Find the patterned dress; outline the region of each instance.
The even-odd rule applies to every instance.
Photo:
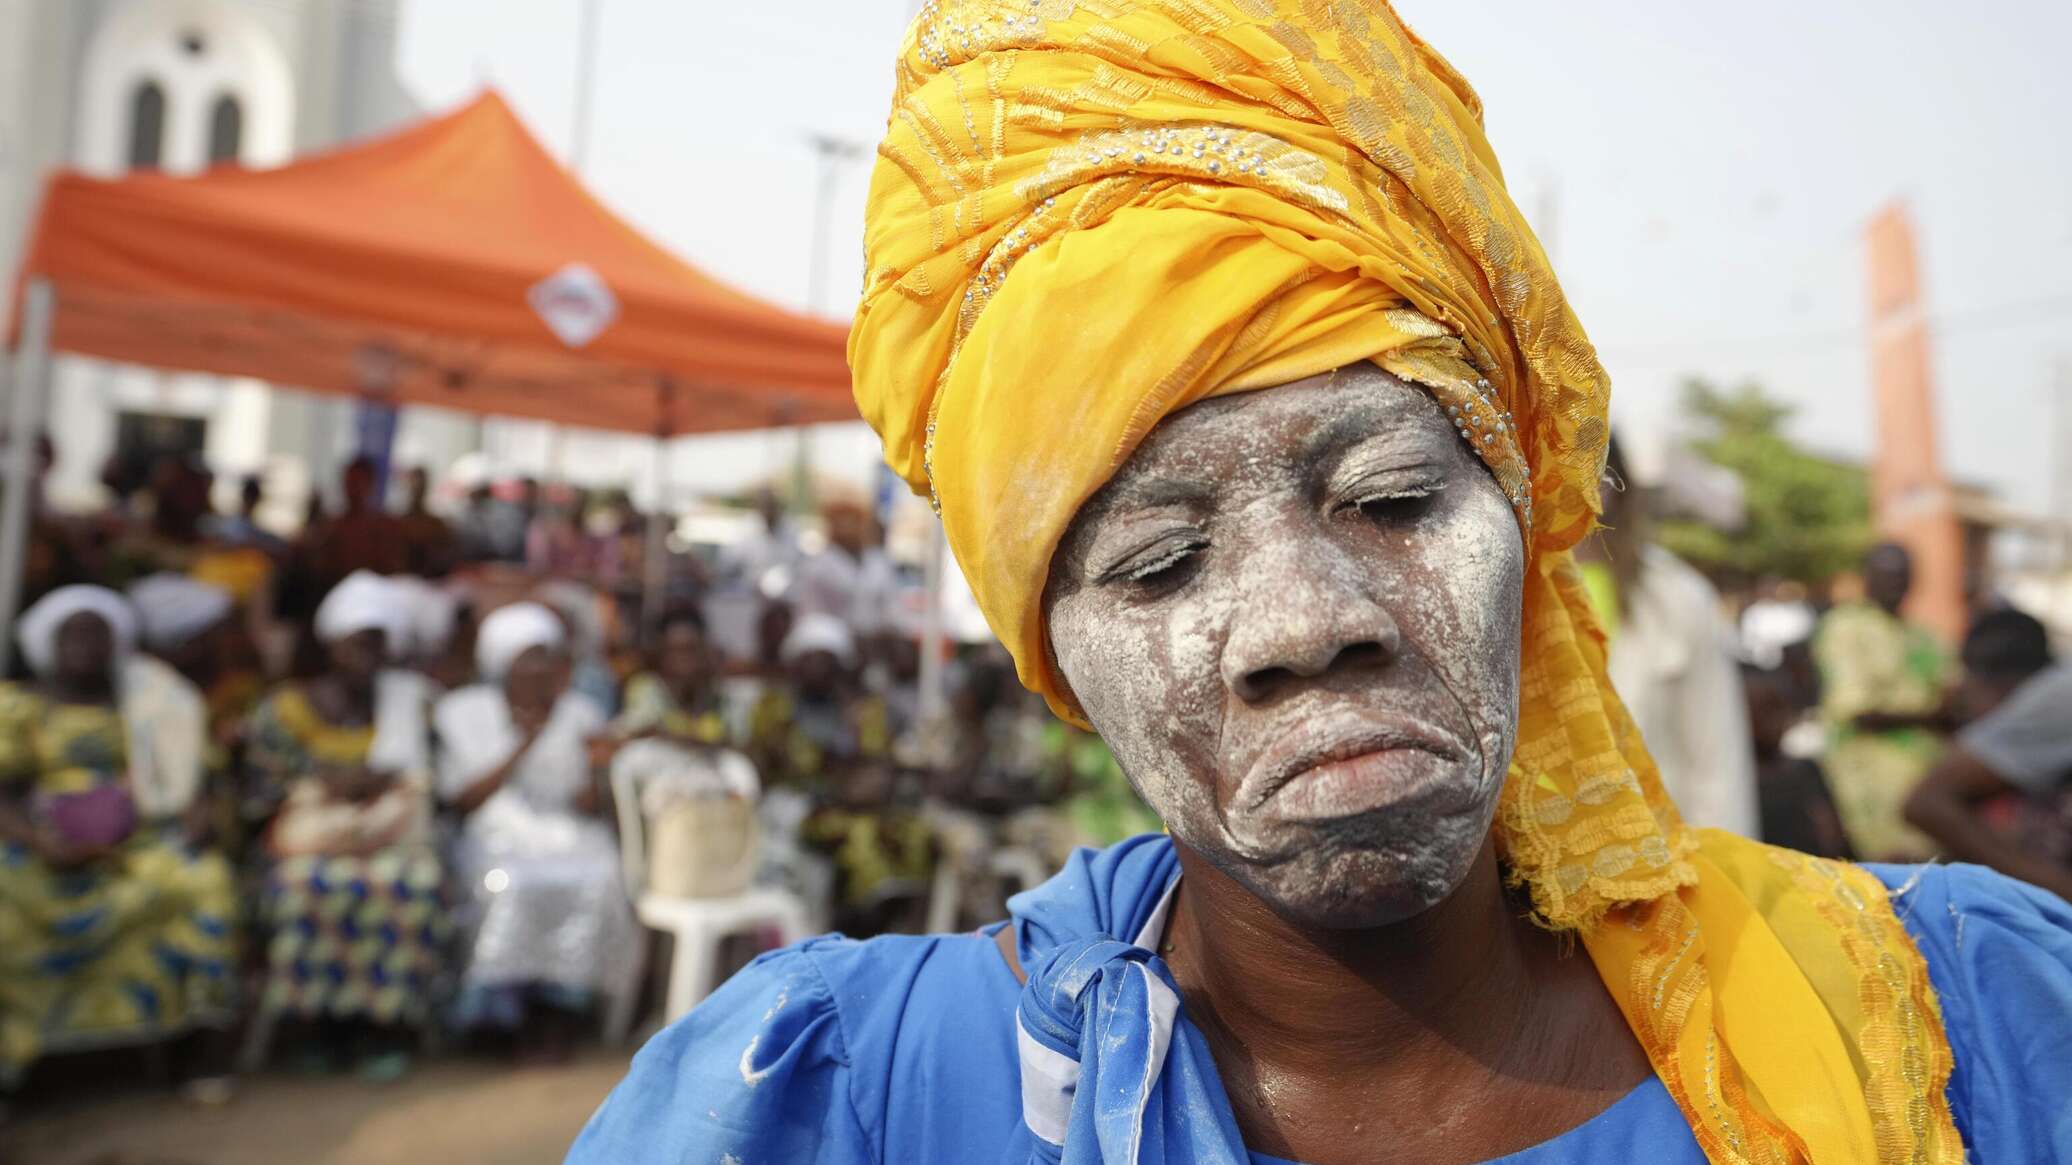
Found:
[[[429,827],[428,773],[405,773],[386,793],[364,804],[330,799],[320,774],[328,768],[362,765],[375,741],[374,725],[347,727],[327,723],[300,687],[289,687],[268,698],[255,713],[247,760],[260,776],[285,788],[285,801],[269,832],[268,848],[275,858],[267,874],[262,912],[270,936],[262,1009],[299,1018],[419,1024],[431,1014],[452,932],[442,870]]]
[[[25,845],[0,842],[0,1088],[11,1087],[35,1059],[48,1052],[159,1041],[198,1026],[226,1026],[231,1018],[235,899],[232,871],[220,854],[190,848],[175,823],[146,820],[108,856],[74,870],[53,870]],[[127,785],[129,768],[127,727],[116,708],[56,704],[24,686],[0,685],[0,784],[29,788],[32,817],[49,798]]]
[[[1846,831],[1856,854],[1871,860],[1922,860],[1936,853],[1935,843],[1903,821],[1904,800],[1941,753],[1941,738],[1922,728],[1908,728],[1871,732],[1857,728],[1852,721],[1863,713],[1926,714],[1940,706],[1951,671],[1948,655],[1930,633],[1867,602],[1836,607],[1821,623],[1812,646],[1822,679],[1821,713],[1830,734],[1824,765]]]
[[[642,672],[627,682],[622,709],[613,729],[618,735],[628,737],[651,732],[672,738],[716,746],[731,744],[731,732],[716,706],[694,711],[681,707],[665,681],[653,673]]]

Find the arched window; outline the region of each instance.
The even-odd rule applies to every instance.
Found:
[[[130,105],[130,129],[127,161],[130,168],[138,170],[160,167],[164,143],[166,115],[166,97],[163,88],[154,80],[147,79],[139,84],[133,92]]]
[[[217,98],[211,111],[208,151],[208,160],[211,164],[234,163],[240,160],[243,135],[243,108],[236,96],[225,94]]]

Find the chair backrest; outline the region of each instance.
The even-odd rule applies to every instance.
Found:
[[[641,802],[641,793],[647,780],[666,770],[666,766],[639,762],[644,759],[638,750],[650,745],[665,749],[675,747],[658,742],[641,741],[623,748],[610,766],[610,781],[619,824],[622,876],[628,897],[636,901],[647,893],[650,885],[648,819]],[[743,754],[730,750],[716,750],[714,761],[737,777],[744,775],[751,786],[759,786],[759,778],[752,762]]]

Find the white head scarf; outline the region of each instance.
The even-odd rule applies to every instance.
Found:
[[[146,578],[130,586],[129,597],[140,620],[142,641],[148,647],[159,650],[197,636],[227,619],[235,608],[231,593],[221,587],[174,573],[159,573]]]
[[[856,645],[854,636],[847,623],[833,615],[822,612],[808,612],[800,615],[780,648],[780,658],[786,665],[811,652],[824,651],[834,655],[844,666],[853,666],[856,661]]]
[[[388,650],[393,653],[407,646],[409,629],[407,597],[391,580],[367,571],[357,571],[336,585],[318,607],[314,627],[318,640],[329,644],[368,630],[381,630],[388,638]]]
[[[477,634],[477,666],[483,679],[493,682],[503,680],[516,660],[527,651],[536,647],[562,648],[566,646],[567,635],[561,619],[545,606],[531,602],[521,602],[501,608],[484,620]]]
[[[137,617],[130,603],[114,591],[99,586],[77,585],[55,589],[27,610],[17,622],[16,631],[26,663],[38,675],[47,676],[56,664],[56,638],[61,627],[75,615],[86,612],[98,615],[108,624],[115,642],[115,664],[119,667],[123,658],[133,651],[137,637]]]

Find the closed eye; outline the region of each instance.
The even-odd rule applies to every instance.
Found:
[[[1341,512],[1355,511],[1370,521],[1383,522],[1411,520],[1421,516],[1429,508],[1432,501],[1444,487],[1443,481],[1356,491],[1341,505]]]
[[[1198,536],[1160,539],[1136,553],[1128,556],[1103,573],[1100,581],[1122,583],[1147,592],[1156,592],[1176,586],[1192,574],[1198,564],[1200,552],[1208,546],[1207,540]]]

